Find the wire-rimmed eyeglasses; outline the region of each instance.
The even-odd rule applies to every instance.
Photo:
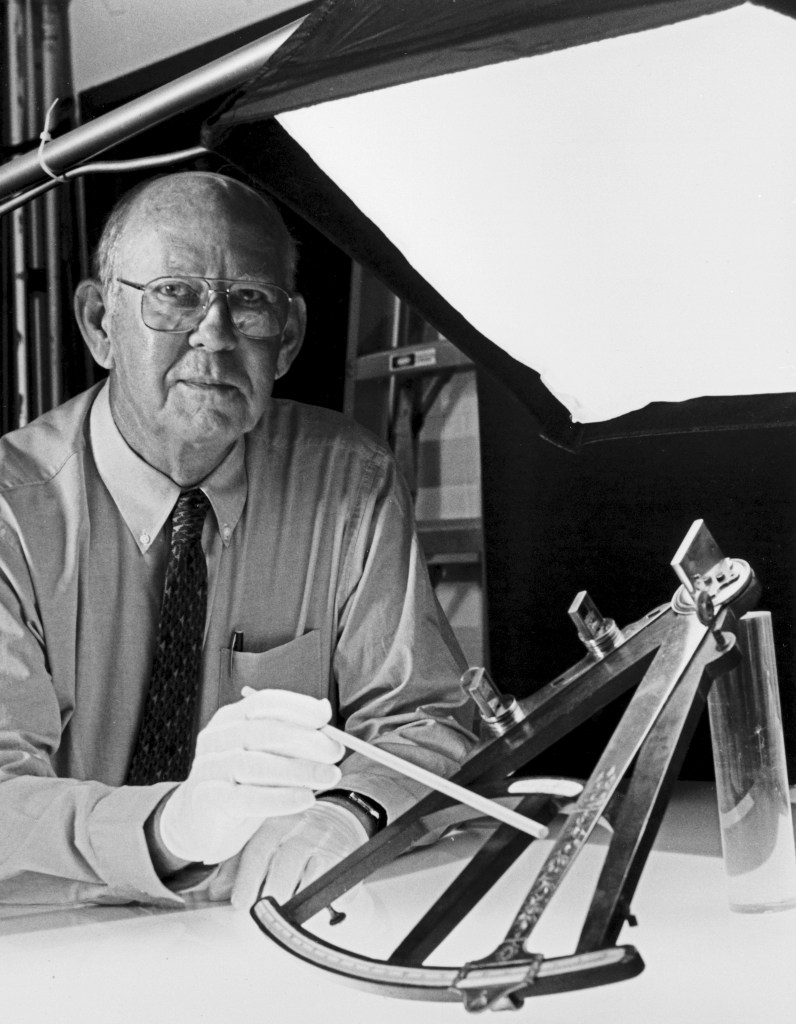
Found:
[[[264,340],[281,336],[287,323],[292,298],[282,288],[266,282],[247,280],[211,279],[183,275],[157,278],[144,285],[118,277],[120,283],[142,291],[141,314],[144,324],[152,330],[169,333],[186,333],[194,330],[205,316],[213,294],[225,294],[231,320],[236,330],[245,337],[257,340]]]

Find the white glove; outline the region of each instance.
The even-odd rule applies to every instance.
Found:
[[[238,909],[248,910],[260,896],[270,896],[283,905],[299,889],[311,883],[368,840],[368,833],[355,814],[332,802],[322,800],[296,818],[265,821],[249,841],[242,854],[231,898],[232,904]]]
[[[331,717],[330,701],[282,690],[264,690],[251,693],[239,702],[220,708],[198,737],[195,757],[188,779],[173,791],[164,807],[159,823],[160,837],[167,850],[183,860],[216,864],[237,854],[267,817],[294,815],[314,805],[314,790],[335,787],[342,775],[335,763],[344,755],[343,745],[318,731]]]

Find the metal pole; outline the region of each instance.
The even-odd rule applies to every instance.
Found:
[[[12,429],[11,417],[13,404],[12,397],[11,345],[13,304],[12,295],[11,222],[9,218],[0,221],[0,260],[2,264],[0,271],[0,363],[0,436]],[[1,111],[0,135],[3,145],[9,145],[8,129],[7,90],[4,87]],[[7,2],[1,8],[4,62],[6,58],[6,33],[9,12]]]
[[[29,420],[29,410],[27,368],[27,355],[28,341],[26,255],[24,210],[16,210],[12,213],[11,228],[11,251],[13,286],[12,294],[13,312],[13,359],[16,381],[15,426],[24,426]],[[25,103],[23,70],[24,38],[24,0],[7,0],[6,46],[9,143],[15,145],[24,141]]]
[[[44,272],[43,208],[41,199],[37,199],[28,204],[26,211],[28,252],[27,257],[27,292],[29,319],[29,345],[31,389],[29,413],[31,420],[46,410],[46,373],[48,366],[46,347],[46,306]],[[41,113],[38,83],[39,76],[37,67],[40,47],[40,11],[34,9],[34,0],[25,0],[25,52],[26,116],[28,138],[35,137],[41,129]]]
[[[59,173],[189,108],[238,86],[257,73],[272,54],[288,39],[305,19],[301,18],[260,39],[81,126],[51,142],[47,149],[47,163],[55,173]],[[34,151],[7,163],[0,168],[0,198],[44,180],[46,176]]]
[[[62,396],[62,325],[61,256],[62,207],[60,189],[53,189],[44,197],[46,251],[48,348],[49,352],[48,379],[49,384],[48,407],[53,408],[60,404]],[[45,111],[57,97],[71,95],[71,84],[68,80],[68,52],[69,41],[66,17],[66,5],[56,0],[42,0],[42,84],[43,106]]]
[[[2,281],[0,281],[0,297],[2,301],[2,308],[0,312],[0,436],[13,429],[13,383],[11,341],[13,332],[12,327],[13,321],[12,284],[11,271],[12,267],[11,252],[11,218],[0,220],[0,260],[2,260]],[[5,37],[5,7],[3,13],[3,34]],[[3,133],[3,140],[7,142],[7,133]]]
[[[387,410],[387,424],[386,435],[389,446],[395,451],[397,439],[395,432],[399,417],[400,411],[401,392],[398,388],[396,374],[391,374],[388,383]],[[391,293],[390,298],[389,328],[390,332],[389,341],[389,349],[397,349],[401,342],[402,312],[402,303],[399,297]]]
[[[74,187],[74,215],[76,227],[77,252],[79,271],[79,279],[84,279],[90,276],[90,258],[87,228],[87,220],[85,182],[82,177],[75,179]],[[92,386],[96,381],[96,365],[88,347],[85,343],[81,348],[83,355],[83,376],[86,387]],[[82,117],[79,93],[74,96],[74,121],[77,126],[81,123]]]
[[[75,180],[75,201],[77,221],[77,232],[78,256],[81,279],[89,277],[90,271],[90,259],[86,217],[85,180],[81,177]],[[79,95],[74,96],[74,120],[76,125],[80,125],[82,118],[82,114]]]
[[[360,319],[360,313],[362,301],[362,287],[363,273],[361,264],[353,260],[350,285],[349,310],[344,391],[344,415],[353,419],[355,410],[356,375],[359,340],[361,328]]]

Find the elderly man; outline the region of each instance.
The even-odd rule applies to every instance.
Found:
[[[0,442],[0,902],[139,901],[171,905],[189,899],[228,898],[245,907],[261,889],[283,901],[418,799],[419,787],[356,754],[349,756],[319,728],[339,718],[350,731],[438,774],[450,774],[470,749],[469,715],[457,684],[462,658],[433,596],[413,529],[411,505],[388,452],[374,439],[334,413],[270,399],[274,380],[288,370],[303,340],[306,307],[293,288],[295,248],[274,207],[255,191],[220,175],[191,172],[155,179],[129,193],[109,218],[98,250],[96,276],[77,288],[76,312],[85,340],[109,379]]]

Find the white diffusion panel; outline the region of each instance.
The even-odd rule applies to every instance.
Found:
[[[535,369],[581,423],[608,419],[658,400],[677,401],[698,396],[796,391],[796,22],[749,5],[671,27],[365,94],[279,116],[279,121],[423,275],[477,328],[516,358]]]

